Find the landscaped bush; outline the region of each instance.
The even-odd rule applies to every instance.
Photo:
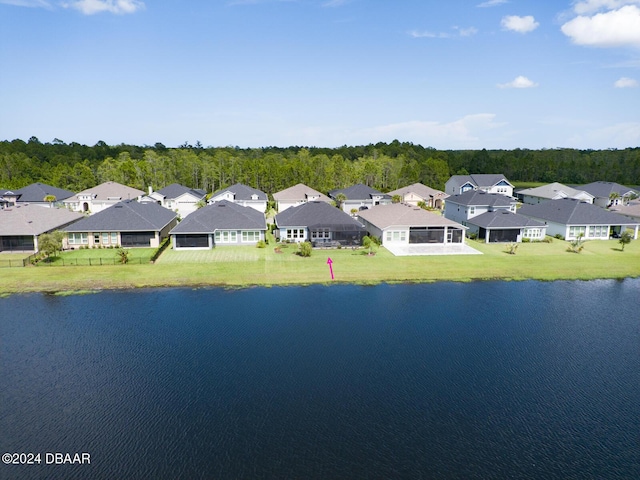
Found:
[[[561,240],[565,240],[564,236],[563,236],[560,234],[556,234],[555,237],[556,239]]]
[[[312,252],[312,245],[310,242],[306,241],[305,242],[301,242],[298,246],[298,255],[302,256],[303,257],[310,257]]]
[[[259,248],[266,248],[266,242],[264,240],[260,240],[256,243],[256,247]]]
[[[527,237],[523,237],[522,239],[522,243],[530,243],[531,241],[531,239]]]
[[[474,232],[467,234],[467,238],[471,240],[476,240],[478,238],[478,234]]]

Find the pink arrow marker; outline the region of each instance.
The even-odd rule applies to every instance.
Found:
[[[331,279],[334,280],[334,275],[332,267],[332,263],[333,263],[332,259],[329,257],[327,261],[327,263],[329,266],[331,275]]]

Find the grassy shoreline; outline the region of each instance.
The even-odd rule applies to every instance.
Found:
[[[173,287],[216,287],[237,288],[321,284],[333,284],[426,283],[439,281],[514,280],[539,280],[544,281],[567,280],[619,279],[640,276],[640,242],[634,241],[622,252],[616,240],[586,242],[582,254],[567,253],[568,242],[556,240],[552,243],[527,243],[519,245],[516,255],[508,255],[504,244],[487,244],[471,241],[470,245],[484,255],[395,257],[382,248],[372,257],[364,255],[362,250],[315,250],[310,258],[302,258],[296,255],[294,246],[284,249],[284,253],[276,254],[272,248],[256,249],[245,247],[226,247],[208,251],[186,252],[165,251],[156,264],[92,266],[45,266],[2,269],[3,280],[0,284],[0,295],[35,292],[83,292],[98,290]],[[335,280],[331,280],[327,260],[332,257]]]

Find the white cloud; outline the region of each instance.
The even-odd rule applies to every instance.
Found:
[[[86,15],[91,15],[99,13],[106,12],[117,14],[130,14],[145,8],[144,2],[137,0],[78,0],[71,2],[63,3],[62,6],[66,8],[72,8],[77,10]]]
[[[497,84],[498,88],[521,88],[519,89],[536,87],[539,85],[524,76],[518,76],[512,81],[507,83],[501,84]]]
[[[52,8],[50,2],[45,0],[0,0],[0,4],[4,4],[16,6],[27,7]]]
[[[640,144],[640,123],[634,122],[626,122],[591,130],[575,136],[570,139],[570,143],[581,148],[596,148],[600,149],[609,148],[627,148],[631,146]]]
[[[482,8],[492,7],[497,6],[508,3],[508,0],[489,0],[484,2],[477,5],[477,7]]]
[[[464,146],[479,145],[483,133],[499,128],[504,124],[494,122],[496,114],[474,114],[465,116],[460,119],[447,123],[432,121],[412,121],[373,127],[352,132],[348,135],[352,142],[363,142],[390,141],[397,139],[404,141],[410,141],[426,145],[436,146],[449,145],[460,145]]]
[[[536,29],[539,25],[535,20],[533,16],[504,16],[501,22],[502,27],[508,30],[514,31],[520,33],[527,33],[532,31]]]
[[[638,87],[639,85],[638,81],[634,79],[626,77],[622,77],[614,83],[614,87],[619,88],[629,88]]]
[[[585,16],[579,16],[563,24],[561,28],[562,32],[571,39],[574,44],[598,47],[610,47],[631,46],[640,47],[640,8],[633,5],[627,5],[619,9],[597,14],[591,17]]]
[[[614,10],[626,5],[640,4],[640,0],[585,0],[583,1],[578,1],[574,2],[574,12],[579,15],[589,15],[604,10]]]
[[[406,33],[413,38],[444,38],[465,37],[474,35],[479,31],[474,27],[463,28],[456,26],[451,28],[457,32],[457,34],[444,32],[440,32],[436,33],[428,31],[421,31],[413,30]]]

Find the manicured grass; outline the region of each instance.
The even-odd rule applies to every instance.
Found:
[[[38,263],[37,266],[51,266],[55,265],[64,266],[75,265],[90,266],[98,266],[106,264],[116,264],[120,262],[117,253],[118,249],[81,249],[62,252],[58,254]],[[149,262],[156,249],[152,248],[132,248],[126,249],[129,253],[129,263],[145,263]]]
[[[30,252],[24,253],[25,252],[18,253],[14,253],[2,252],[0,255],[0,267],[4,268],[5,267],[22,267],[23,263],[22,264],[23,260],[30,256],[32,254]]]
[[[521,280],[528,279],[542,280],[619,278],[640,276],[640,241],[632,241],[622,253],[616,240],[586,242],[582,254],[567,253],[568,242],[554,240],[553,243],[519,243],[516,255],[506,254],[506,244],[486,244],[470,240],[469,245],[484,253],[479,255],[406,257],[395,257],[381,247],[374,256],[363,255],[363,249],[315,250],[310,258],[302,258],[295,254],[296,248],[293,244],[282,249],[283,253],[275,253],[272,243],[264,249],[252,247],[219,247],[210,251],[165,251],[155,264],[135,264],[92,267],[51,266],[44,268],[31,267],[11,269],[11,275],[6,275],[0,286],[0,292],[8,293],[34,291],[84,291],[95,289],[128,288],[171,286],[208,286],[245,287],[255,285],[296,285],[316,283],[330,284],[344,282],[370,284],[389,282],[467,281],[485,279]],[[335,280],[331,280],[327,260],[331,256]]]

